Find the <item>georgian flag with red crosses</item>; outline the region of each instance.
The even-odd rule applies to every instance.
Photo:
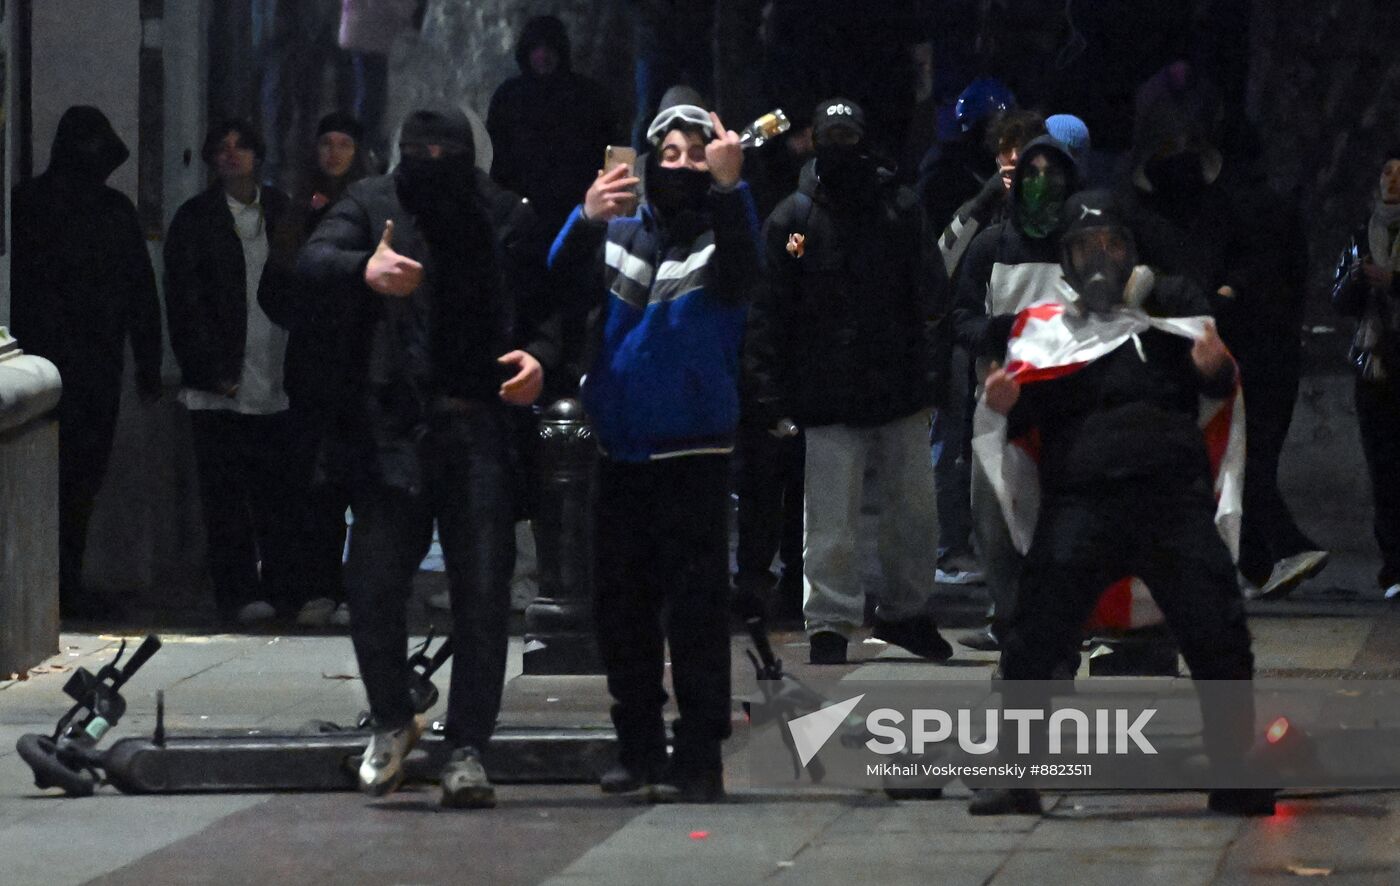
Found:
[[[1058,302],[1039,302],[1018,314],[1008,341],[1006,369],[1022,386],[1069,375],[1153,328],[1194,340],[1202,335],[1209,317],[1155,318],[1135,308],[1125,308],[1106,318],[1098,315],[1076,316]],[[979,401],[974,418],[973,454],[983,467],[997,496],[1017,550],[1024,554],[1030,546],[1039,512],[1038,443],[1034,432],[1008,440],[1006,418]],[[1238,557],[1244,471],[1244,405],[1238,381],[1231,395],[1222,399],[1202,397],[1198,419],[1210,459],[1217,505],[1215,523],[1234,559]],[[1141,580],[1127,575],[1106,589],[1090,619],[1089,630],[1123,630],[1161,623],[1164,618]]]

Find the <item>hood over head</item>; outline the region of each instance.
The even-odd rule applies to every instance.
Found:
[[[1027,235],[1039,238],[1055,234],[1063,223],[1063,212],[1066,200],[1081,188],[1079,168],[1068,148],[1053,137],[1046,135],[1034,139],[1021,150],[1012,182],[1010,197],[1011,219],[1016,228]],[[1033,176],[1035,158],[1043,156],[1049,161],[1051,169],[1059,170],[1063,179],[1047,189],[1037,184],[1028,187],[1028,182]]]
[[[541,15],[529,19],[523,27],[516,46],[515,59],[522,73],[527,76],[534,76],[529,63],[529,55],[536,47],[545,46],[553,50],[559,59],[559,65],[555,73],[563,73],[571,70],[571,46],[566,27],[558,17],[551,15]]]
[[[66,110],[58,123],[50,155],[49,171],[101,184],[129,158],[129,150],[115,132],[108,118],[97,108],[90,106],[73,106]]]
[[[1224,160],[1216,145],[1216,134],[1222,122],[1223,107],[1214,86],[1197,75],[1188,63],[1179,61],[1164,67],[1140,87],[1136,95],[1131,168],[1133,185],[1144,193],[1153,193],[1168,182],[1152,180],[1186,173],[1181,164],[1189,154],[1192,178],[1199,176],[1198,186],[1209,186],[1219,177]]]

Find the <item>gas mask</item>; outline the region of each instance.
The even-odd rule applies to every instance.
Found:
[[[1068,282],[1080,296],[1086,311],[1097,314],[1108,314],[1124,304],[1125,291],[1137,259],[1135,247],[1131,235],[1125,228],[1114,226],[1082,228],[1065,236],[1061,243],[1063,268]]]

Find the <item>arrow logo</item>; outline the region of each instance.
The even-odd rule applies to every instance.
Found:
[[[788,722],[788,726],[801,762],[804,767],[811,761],[863,698],[864,694],[845,700]]]

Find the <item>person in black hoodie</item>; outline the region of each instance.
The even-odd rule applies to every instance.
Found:
[[[877,611],[874,636],[930,659],[945,661],[952,653],[926,609],[934,575],[937,526],[934,480],[926,449],[929,411],[935,399],[936,331],[948,281],[915,194],[898,186],[867,149],[863,111],[851,101],[837,98],[823,103],[815,112],[816,159],[798,191],[779,205],[764,227],[769,279],[752,309],[745,350],[752,391],[751,410],[763,425],[781,433],[805,429],[804,608],[814,664],[844,663],[850,633],[863,622],[864,606],[856,564],[853,520],[859,512],[863,467],[872,456],[881,458],[881,553],[888,590]]]
[[[171,343],[182,373],[180,401],[190,413],[206,537],[208,567],[221,617],[247,625],[275,618],[279,607],[296,612],[302,603],[295,576],[293,539],[298,504],[289,496],[291,435],[283,377],[287,331],[273,322],[264,306],[283,297],[276,290],[287,285],[289,277],[269,260],[272,236],[288,213],[288,197],[273,187],[259,187],[256,176],[264,145],[250,123],[228,120],[210,128],[201,155],[216,175],[212,187],[182,204],[172,221],[165,245],[165,296]]]
[[[16,187],[13,196],[12,330],[26,351],[52,361],[62,375],[63,393],[59,408],[60,604],[65,615],[97,614],[102,607],[82,586],[82,565],[88,523],[112,450],[120,399],[125,344],[129,338],[135,358],[138,391],[144,403],[154,402],[161,390],[161,328],[155,279],[134,205],[127,196],[104,183],[130,154],[100,109],[74,105],[60,117],[46,173]]]
[[[324,456],[349,486],[354,516],[346,578],[353,642],[376,728],[359,771],[361,789],[378,796],[393,790],[403,777],[403,759],[423,729],[409,698],[406,606],[413,576],[430,545],[435,519],[448,569],[454,648],[446,736],[455,748],[442,776],[442,804],[449,806],[492,806],[496,797],[479,759],[493,731],[501,700],[508,642],[509,584],[514,562],[513,493],[504,404],[529,406],[542,391],[544,363],[554,363],[558,344],[542,337],[519,349],[512,305],[518,293],[538,283],[531,270],[544,259],[529,206],[476,169],[470,124],[461,110],[426,108],[410,113],[400,133],[401,161],[393,173],[354,183],[319,225],[297,262],[308,293],[321,301],[315,316],[340,318],[337,334],[350,358],[340,377],[339,407]]]
[[[1287,434],[1300,373],[1299,327],[1302,243],[1287,202],[1237,170],[1227,176],[1225,159],[1215,143],[1222,110],[1213,88],[1180,61],[1161,70],[1139,90],[1128,181],[1123,186],[1144,262],[1166,273],[1188,276],[1209,295],[1221,334],[1239,362],[1247,410],[1245,497],[1239,567],[1251,594],[1267,599],[1282,597],[1324,568],[1329,557],[1299,529],[1277,489],[1278,460]]]
[[[541,224],[552,238],[576,205],[578,195],[591,185],[609,143],[621,143],[620,127],[600,84],[572,69],[570,42],[563,22],[553,15],[532,17],[523,28],[514,53],[521,74],[505,81],[493,94],[485,121],[493,146],[491,177],[496,183],[529,199]]]
[[[297,616],[298,624],[307,627],[348,626],[349,614],[343,591],[341,564],[347,527],[344,519],[350,493],[340,484],[316,475],[316,457],[337,405],[339,371],[345,360],[335,333],[335,317],[318,317],[313,310],[319,301],[300,292],[306,284],[295,280],[289,286],[265,288],[264,295],[281,294],[284,299],[264,298],[262,305],[272,319],[289,331],[283,381],[290,403],[290,419],[295,447],[290,455],[295,463],[293,485],[288,494],[303,505],[297,518],[297,559],[305,602]],[[296,255],[329,210],[351,184],[367,176],[369,168],[363,128],[354,116],[338,112],[324,116],[318,124],[315,150],[282,224],[274,231],[269,261],[280,274],[295,274]]]

